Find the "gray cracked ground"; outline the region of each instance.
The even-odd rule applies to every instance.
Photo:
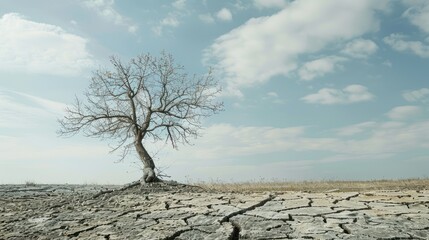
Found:
[[[310,193],[299,192],[267,193],[228,193],[210,192],[172,188],[161,191],[148,191],[137,188],[121,191],[108,191],[104,194],[95,194],[107,188],[102,186],[44,185],[29,187],[18,185],[0,185],[0,239],[184,239],[373,239],[429,239],[429,191],[378,191],[358,193],[350,192]]]

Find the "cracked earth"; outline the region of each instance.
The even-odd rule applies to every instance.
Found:
[[[119,191],[115,186],[40,185],[36,186],[10,185],[0,185],[0,239],[178,239],[342,239],[429,239],[429,190],[413,191],[330,192],[320,193],[291,192],[255,193],[232,193],[210,192],[195,188],[177,187],[165,187],[159,191],[143,189],[138,186]]]

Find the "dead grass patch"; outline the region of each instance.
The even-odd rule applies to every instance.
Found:
[[[422,179],[412,179],[390,180],[353,181],[306,181],[298,182],[276,181],[263,181],[257,182],[253,181],[234,183],[210,182],[193,183],[196,185],[213,191],[236,192],[263,192],[268,191],[272,192],[281,191],[292,191],[315,192],[346,192],[355,191],[359,192],[377,190],[420,190],[429,189],[429,178]]]

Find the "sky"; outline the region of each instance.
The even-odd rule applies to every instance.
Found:
[[[179,146],[178,151],[163,142],[146,144],[159,169],[171,179],[186,182],[208,181],[213,182],[259,181],[346,180],[399,179],[429,177],[429,0],[386,1],[382,0],[326,0],[322,1],[302,0],[176,0],[172,1],[138,0],[45,0],[35,1],[0,1],[0,184],[15,183],[123,184],[139,179],[142,174],[141,165],[136,154],[131,154],[120,163],[118,153],[110,153],[109,141],[77,135],[71,138],[57,137],[58,119],[64,115],[64,108],[83,93],[88,86],[92,72],[101,68],[110,68],[108,58],[115,55],[125,62],[142,53],[158,55],[165,49],[191,74],[204,74],[212,67],[223,88],[220,98],[225,102],[225,111],[204,120],[200,138],[192,140],[192,146]]]

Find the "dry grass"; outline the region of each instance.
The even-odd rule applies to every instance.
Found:
[[[359,192],[363,191],[382,190],[418,190],[429,189],[429,178],[423,179],[413,179],[391,180],[354,181],[314,181],[292,182],[283,182],[279,181],[265,182],[262,181],[258,182],[225,183],[206,183],[206,182],[194,184],[209,190],[228,192],[263,192],[268,191],[272,192],[281,191],[292,191],[315,192],[344,192],[355,191]]]
[[[26,181],[25,184],[26,187],[33,187],[37,185],[34,181]]]

